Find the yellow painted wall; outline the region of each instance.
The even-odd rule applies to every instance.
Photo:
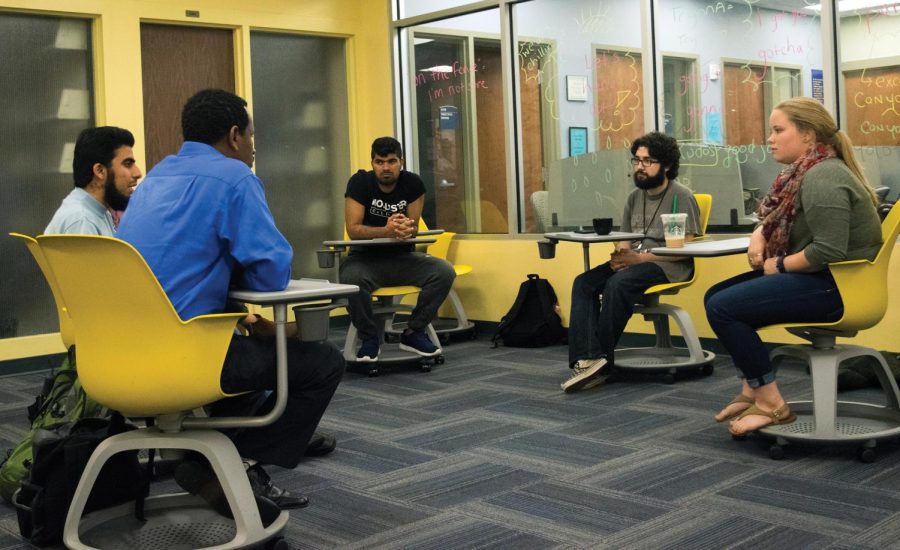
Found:
[[[384,0],[0,0],[0,10],[93,18],[97,123],[129,128],[136,137],[135,153],[140,166],[144,166],[144,130],[140,46],[140,22],[150,22],[231,28],[235,30],[236,90],[252,104],[249,36],[250,30],[267,30],[347,38],[348,91],[351,163],[347,168],[347,175],[369,163],[369,150],[373,137],[392,134],[393,130],[393,111],[389,33],[389,2]],[[0,361],[64,351],[57,334],[50,334],[0,340]],[[185,17],[185,10],[199,10],[200,18]]]
[[[470,319],[497,321],[506,313],[516,297],[519,285],[529,273],[537,273],[550,281],[559,299],[564,324],[568,325],[572,279],[583,270],[582,247],[577,243],[559,243],[556,258],[547,261],[539,259],[535,240],[519,239],[495,239],[470,237],[452,242],[448,257],[452,262],[473,265],[473,272],[456,280],[455,287]],[[663,297],[661,301],[679,305],[689,312],[701,337],[715,338],[707,322],[703,305],[703,296],[708,288],[719,281],[747,270],[745,255],[733,256],[698,260],[699,275],[697,282],[676,295]],[[892,292],[887,314],[880,324],[859,334],[853,342],[883,350],[900,351],[898,332],[900,328],[900,293]],[[764,330],[761,337],[768,342],[804,342],[781,329]],[[607,260],[612,249],[611,244],[595,244],[590,249],[592,267]],[[900,281],[900,244],[896,244],[887,279],[895,284]],[[626,329],[627,332],[652,333],[652,324],[644,321],[641,316],[634,316]],[[673,333],[679,332],[672,322]]]

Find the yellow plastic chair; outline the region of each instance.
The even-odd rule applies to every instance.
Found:
[[[399,312],[409,313],[414,307],[402,303],[402,299],[406,296],[419,293],[421,288],[411,285],[383,287],[373,290],[373,312],[379,332],[378,337],[382,344],[378,362],[362,364],[366,366],[368,376],[378,376],[380,372],[379,364],[388,364],[419,359],[421,371],[428,372],[434,363],[444,363],[442,353],[432,358],[422,358],[416,354],[385,345],[385,334],[395,333],[393,321],[395,314]],[[345,362],[356,363],[356,354],[362,343],[355,326],[350,322],[342,351]],[[345,255],[348,251],[346,247],[330,248],[335,260],[335,280],[339,282],[339,267],[340,257]],[[432,324],[426,326],[426,333],[431,341],[440,349],[442,344]],[[344,240],[349,242],[350,238],[345,226],[344,233]]]
[[[474,323],[467,318],[461,299],[452,287],[447,298],[453,312],[453,319],[444,319],[436,318],[432,321],[432,325],[439,338],[446,343],[451,335],[470,331],[474,339]],[[424,247],[424,252],[434,257],[447,261],[450,244],[457,233],[444,231],[442,233],[432,236],[437,241]],[[463,276],[473,271],[472,265],[462,264],[452,264],[457,277]],[[396,323],[392,320],[391,327],[387,329],[389,333],[396,334],[403,330],[404,323]],[[425,231],[430,230],[424,220],[419,219],[419,231]]]
[[[142,428],[108,438],[94,452],[80,480],[66,519],[63,541],[68,548],[83,549],[106,545],[97,533],[100,523],[117,531],[140,529],[141,536],[197,528],[188,544],[232,548],[255,546],[274,537],[285,527],[289,515],[283,511],[271,525],[263,527],[241,459],[231,440],[215,428],[256,426],[255,419],[189,418],[189,411],[225,397],[219,384],[222,365],[240,313],[205,315],[182,321],[145,261],[131,245],[115,238],[83,235],[46,235],[36,238],[51,274],[55,278],[75,327],[79,359],[79,377],[84,390],[99,403],[130,417],[155,418],[155,426]],[[133,503],[81,516],[91,490],[104,463],[118,452],[137,449],[180,449],[198,451],[210,461],[231,507],[234,521],[218,515],[197,497],[181,493],[153,496],[146,501],[146,523],[127,522]]]
[[[615,351],[615,364],[617,369],[626,370],[641,370],[647,372],[664,372],[663,379],[666,383],[674,383],[676,373],[683,369],[700,369],[704,375],[711,375],[713,371],[712,363],[715,357],[714,353],[702,349],[692,320],[687,311],[675,305],[660,303],[660,295],[677,294],[679,290],[691,285],[697,280],[699,261],[695,260],[693,276],[687,281],[655,285],[645,290],[643,302],[636,305],[635,312],[643,315],[645,320],[653,322],[656,340],[654,347],[626,348]],[[712,196],[708,194],[694,194],[700,214],[699,224],[701,235],[705,234],[711,210]],[[685,341],[686,348],[676,347],[672,342],[668,317],[672,317],[677,324]]]
[[[73,323],[66,308],[54,276],[48,265],[37,241],[32,237],[17,233],[9,233],[10,236],[21,239],[34,258],[50,288],[56,305],[59,322],[60,335],[64,345],[67,350],[71,348],[75,343],[75,332]]]
[[[842,444],[860,444],[856,454],[861,461],[870,462],[875,459],[874,447],[878,440],[896,437],[900,432],[900,391],[891,370],[880,353],[868,347],[837,343],[837,338],[852,338],[860,331],[873,327],[883,319],[888,303],[888,267],[900,226],[900,208],[894,207],[882,223],[883,244],[874,261],[854,260],[828,264],[844,304],[843,318],[832,323],[770,325],[764,328],[784,328],[810,343],[779,346],[770,353],[770,357],[790,356],[806,361],[810,370],[813,396],[811,401],[791,401],[788,405],[799,418],[792,424],[766,427],[760,431],[776,439],[770,449],[770,457],[778,459],[783,456],[782,446],[790,441]],[[837,400],[837,373],[840,362],[859,356],[869,356],[879,364],[875,371],[886,397],[886,406]]]

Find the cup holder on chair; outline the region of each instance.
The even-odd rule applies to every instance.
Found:
[[[308,342],[314,342],[323,341],[328,338],[330,319],[330,311],[340,306],[337,304],[326,304],[324,305],[300,305],[293,307],[293,309],[298,329],[298,337],[301,341]]]
[[[335,257],[336,251],[332,249],[322,249],[316,251],[318,264],[320,268],[324,269],[333,268],[335,265]]]

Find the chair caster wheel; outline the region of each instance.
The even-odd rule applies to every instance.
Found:
[[[670,373],[667,373],[662,376],[662,379],[663,383],[668,384],[670,385],[675,383],[675,379],[674,375]]]
[[[443,355],[440,355],[435,358],[435,364],[443,364],[445,363],[445,359]]]
[[[378,368],[376,367],[372,367],[367,371],[367,375],[370,377],[375,377],[379,376],[380,372]]]
[[[421,372],[425,373],[429,373],[432,369],[432,365],[430,364],[422,364],[420,367]]]
[[[873,463],[876,459],[876,453],[874,448],[868,447],[861,447],[856,450],[856,455],[859,460],[864,463]]]
[[[709,364],[707,365],[703,365],[700,370],[700,371],[703,376],[710,376],[714,373],[714,369],[713,365]]]
[[[289,546],[287,542],[281,537],[271,539],[266,542],[264,546],[265,550],[289,550]]]
[[[784,450],[782,446],[777,444],[774,444],[769,447],[769,455],[771,459],[776,460],[780,460],[784,458]]]

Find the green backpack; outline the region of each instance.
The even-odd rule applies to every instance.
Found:
[[[28,417],[31,422],[31,427],[16,447],[7,451],[7,455],[0,467],[0,494],[7,502],[11,502],[13,494],[27,477],[32,463],[32,440],[37,430],[55,424],[66,422],[74,422],[83,418],[106,415],[106,409],[86,395],[77,378],[74,345],[65,359],[44,382],[41,394],[36,397],[35,403],[28,407]]]

